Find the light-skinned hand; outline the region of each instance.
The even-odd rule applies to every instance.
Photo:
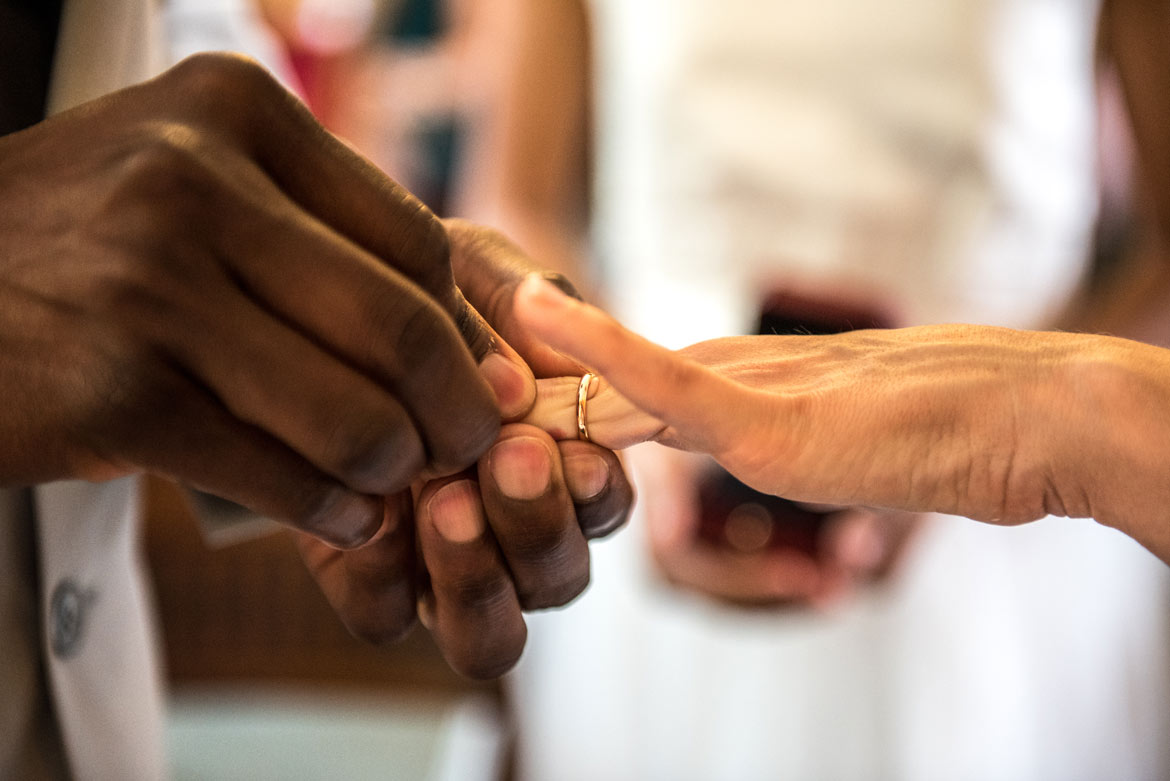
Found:
[[[517,291],[517,316],[536,336],[599,372],[603,380],[588,407],[590,433],[595,442],[618,449],[648,439],[682,449],[711,454],[726,469],[759,490],[805,502],[952,513],[998,524],[1025,523],[1050,514],[1094,518],[1127,532],[1165,559],[1170,559],[1170,525],[1164,520],[1170,492],[1163,468],[1170,431],[1170,352],[1126,340],[1082,334],[1027,332],[981,326],[947,325],[818,336],[735,337],[704,342],[674,353],[631,333],[602,311],[573,300],[532,279]],[[560,437],[575,431],[576,377],[541,383],[531,421]]]

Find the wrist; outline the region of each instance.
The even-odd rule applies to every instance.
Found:
[[[1131,536],[1166,560],[1170,555],[1170,521],[1166,515],[1170,500],[1167,458],[1170,453],[1170,351],[1113,337],[1081,336],[1062,374],[1064,404],[1056,407],[1061,413],[1052,420],[1059,428],[1053,440],[1060,448],[1052,462],[1051,484],[1064,501],[1065,514],[1092,517]]]

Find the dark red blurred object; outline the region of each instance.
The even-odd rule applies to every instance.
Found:
[[[815,556],[823,528],[836,512],[813,509],[786,499],[756,491],[717,466],[712,466],[699,484],[700,519],[698,535],[701,542],[721,548],[746,553],[753,553],[768,549],[796,549]],[[892,318],[875,308],[832,301],[820,301],[781,291],[768,296],[762,308],[756,333],[766,335],[830,335],[854,330],[892,327]]]

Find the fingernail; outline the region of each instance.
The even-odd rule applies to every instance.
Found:
[[[587,502],[594,499],[604,492],[608,484],[610,473],[609,465],[605,459],[595,454],[577,454],[565,458],[563,465],[566,483],[572,498],[577,502]]]
[[[585,301],[579,292],[576,287],[569,279],[559,272],[547,271],[539,274],[539,278],[555,287],[564,294],[579,301]]]
[[[310,519],[305,528],[323,538],[331,545],[340,549],[354,549],[364,544],[376,535],[382,524],[384,507],[382,498],[355,494],[339,489],[331,502],[323,503],[324,509],[317,518]]]
[[[428,508],[432,522],[439,534],[450,543],[467,543],[478,539],[485,531],[486,525],[479,497],[478,485],[470,480],[460,480],[448,484],[437,491],[429,500]]]
[[[552,471],[551,456],[546,445],[537,439],[528,437],[518,437],[500,442],[490,451],[489,462],[491,474],[503,495],[516,500],[532,500],[547,494],[551,483]]]
[[[555,286],[545,279],[539,273],[532,273],[521,284],[519,290],[523,296],[535,305],[556,310],[563,310],[572,299]]]
[[[535,393],[535,383],[524,369],[499,353],[491,352],[480,364],[480,371],[494,392],[503,417],[510,418],[524,414],[533,404]]]

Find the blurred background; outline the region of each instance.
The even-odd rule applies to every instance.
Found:
[[[1152,313],[1170,311],[1162,238],[1151,225],[1158,191],[1142,186],[1142,140],[1130,117],[1167,116],[1159,81],[1135,31],[1162,29],[1164,14],[1144,18],[1134,3],[1058,0],[334,0],[170,0],[167,21],[176,58],[201,49],[233,49],[257,56],[307,102],[324,124],[446,216],[465,216],[500,227],[544,265],[563,271],[639,330],[673,347],[720,335],[957,321],[1106,330],[1164,343],[1170,332]],[[393,648],[371,648],[347,635],[304,570],[289,538],[263,526],[244,539],[221,540],[201,526],[189,495],[172,485],[153,483],[146,535],[173,694],[170,739],[177,778],[607,779],[1153,779],[1170,777],[1170,575],[1136,544],[1090,522],[1050,521],[1012,531],[941,518],[894,517],[850,508],[795,508],[742,494],[705,462],[637,451],[630,458],[643,498],[630,530],[594,546],[594,586],[568,610],[532,617],[529,647],[517,671],[500,683],[474,684],[449,672],[423,630]]]

